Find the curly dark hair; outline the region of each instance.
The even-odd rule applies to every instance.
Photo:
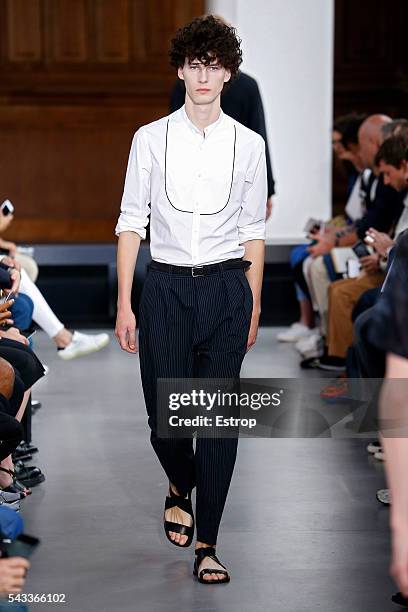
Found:
[[[184,65],[186,58],[190,60],[197,59],[208,66],[215,58],[223,67],[231,72],[231,78],[235,77],[242,61],[242,52],[240,47],[241,39],[237,36],[235,28],[225,23],[213,15],[207,15],[195,19],[178,30],[171,42],[171,48],[169,52],[170,62],[172,66],[178,69]]]

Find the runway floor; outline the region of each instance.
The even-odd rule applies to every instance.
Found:
[[[33,462],[45,471],[46,482],[33,490],[33,495],[25,501],[22,513],[26,523],[26,532],[42,538],[42,544],[33,558],[25,593],[66,593],[66,604],[35,604],[31,610],[63,609],[72,612],[296,612],[392,612],[397,609],[389,598],[396,590],[388,574],[389,552],[388,509],[376,502],[375,491],[385,486],[383,467],[365,452],[366,439],[241,439],[235,471],[220,531],[217,552],[232,574],[230,585],[201,585],[192,577],[193,547],[185,550],[170,545],[162,530],[162,511],[168,483],[150,446],[141,390],[138,357],[122,353],[114,340],[102,352],[67,363],[58,359],[52,343],[40,332],[36,337],[36,352],[50,368],[49,375],[38,383],[34,396],[44,404],[33,420],[34,440],[41,450]],[[246,357],[242,372],[243,377],[306,376],[298,367],[294,347],[275,342],[276,328],[261,329],[257,344]]]

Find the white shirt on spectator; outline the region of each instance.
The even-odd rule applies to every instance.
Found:
[[[117,236],[124,231],[136,231],[144,240],[150,212],[150,245],[152,258],[157,261],[176,265],[195,266],[243,257],[245,250],[242,244],[249,240],[265,238],[265,219],[267,192],[265,145],[261,137],[221,111],[219,118],[202,132],[189,120],[184,106],[168,116],[140,128],[134,136],[129,157],[120,214],[115,231]]]

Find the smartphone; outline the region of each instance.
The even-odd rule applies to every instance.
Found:
[[[3,549],[5,557],[17,557],[29,558],[34,552],[40,543],[40,539],[24,534],[20,534],[16,539],[11,542],[4,545]]]
[[[309,219],[304,227],[303,231],[307,234],[311,233],[312,232],[316,232],[320,230],[322,223],[323,222],[314,218],[309,218]]]
[[[0,305],[1,305],[15,298],[15,294],[12,290],[7,296],[3,296],[0,300]]]
[[[38,332],[35,330],[33,331],[27,336],[26,337],[27,340],[29,340]]]
[[[358,241],[357,243],[352,246],[352,249],[359,259],[366,256],[370,255],[370,253],[363,241]]]
[[[12,203],[8,200],[6,200],[1,204],[0,209],[5,217],[6,216],[7,216],[14,213],[14,207]]]

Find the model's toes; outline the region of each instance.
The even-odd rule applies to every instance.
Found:
[[[180,538],[179,542],[182,546],[183,545],[186,543],[187,539],[188,539],[186,535],[181,535]]]

